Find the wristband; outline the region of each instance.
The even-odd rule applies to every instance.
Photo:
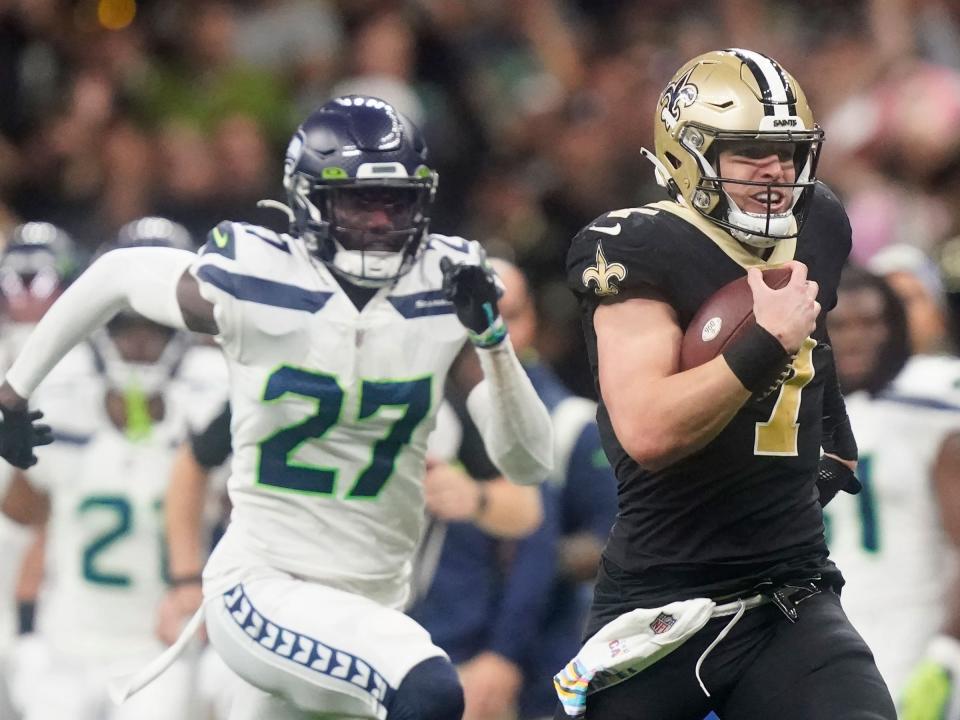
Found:
[[[722,355],[731,370],[744,387],[753,393],[761,393],[768,392],[777,379],[782,376],[784,369],[791,361],[791,357],[776,338],[755,322],[744,334],[726,348]]]
[[[488,349],[499,345],[507,335],[507,326],[500,315],[491,318],[491,324],[481,333],[478,334],[468,329],[468,336],[473,345],[479,348]]]
[[[198,584],[202,584],[202,573],[196,573],[198,574],[179,576],[171,576],[168,581],[169,587],[174,588],[190,585]]]

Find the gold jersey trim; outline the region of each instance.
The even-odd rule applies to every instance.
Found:
[[[705,235],[729,257],[743,268],[755,267],[768,268],[782,264],[795,258],[797,237],[782,239],[775,245],[769,258],[765,260],[753,254],[730,234],[708,220],[696,211],[667,200],[649,204],[645,207],[668,212],[691,224]],[[793,218],[791,231],[795,231],[796,220]]]

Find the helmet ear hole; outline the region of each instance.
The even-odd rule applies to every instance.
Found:
[[[665,156],[675,170],[677,170],[682,166],[682,161],[672,153],[666,151]]]

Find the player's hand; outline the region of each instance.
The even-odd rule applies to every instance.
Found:
[[[500,316],[497,301],[502,292],[495,273],[487,265],[469,264],[457,264],[445,256],[440,259],[440,268],[443,274],[442,291],[445,297],[453,303],[459,320],[470,332],[470,337],[474,344],[483,347],[491,347],[500,343],[506,335],[506,327]]]
[[[172,645],[178,638],[185,625],[203,603],[202,587],[200,583],[191,583],[171,588],[163,597],[158,607],[155,630],[157,637],[167,645]],[[205,630],[201,627],[201,633],[205,634]]]
[[[0,412],[3,416],[0,425],[0,455],[11,464],[25,470],[37,462],[37,458],[33,451],[34,447],[51,444],[53,440],[51,428],[47,425],[38,422],[44,415],[38,410],[31,411],[27,408],[25,399],[19,397],[8,384],[4,383],[0,390]]]
[[[814,331],[821,307],[816,299],[819,288],[817,282],[807,280],[807,266],[797,261],[791,261],[785,265],[793,271],[788,285],[778,290],[768,287],[763,279],[762,272],[757,268],[749,268],[746,276],[754,298],[754,315],[757,323],[777,339],[788,353],[793,354],[798,352],[804,340]]]
[[[487,651],[479,654],[458,668],[464,691],[465,709],[463,720],[501,720],[514,714],[516,701],[522,682],[522,673],[519,667],[506,658],[496,653]]]
[[[820,460],[818,468],[817,486],[819,491],[819,502],[822,508],[828,503],[841,491],[854,495],[858,494],[861,490],[862,486],[855,474],[857,464],[856,460],[846,460],[834,455],[825,453]]]
[[[483,487],[461,469],[450,464],[428,460],[423,486],[427,510],[436,518],[447,521],[457,522],[474,520],[481,510]]]
[[[957,717],[959,697],[957,691],[957,686],[960,681],[960,642],[954,638],[944,635],[935,637],[931,642],[925,657],[911,674],[906,683],[900,699],[898,716],[903,720],[936,720]]]

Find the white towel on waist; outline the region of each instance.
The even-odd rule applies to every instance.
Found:
[[[554,677],[554,685],[567,716],[575,717],[585,713],[588,685],[591,692],[619,683],[653,664],[677,648],[703,627],[711,619],[716,603],[707,597],[675,602],[659,608],[635,610],[620,616],[603,627],[587,641],[574,659]]]

